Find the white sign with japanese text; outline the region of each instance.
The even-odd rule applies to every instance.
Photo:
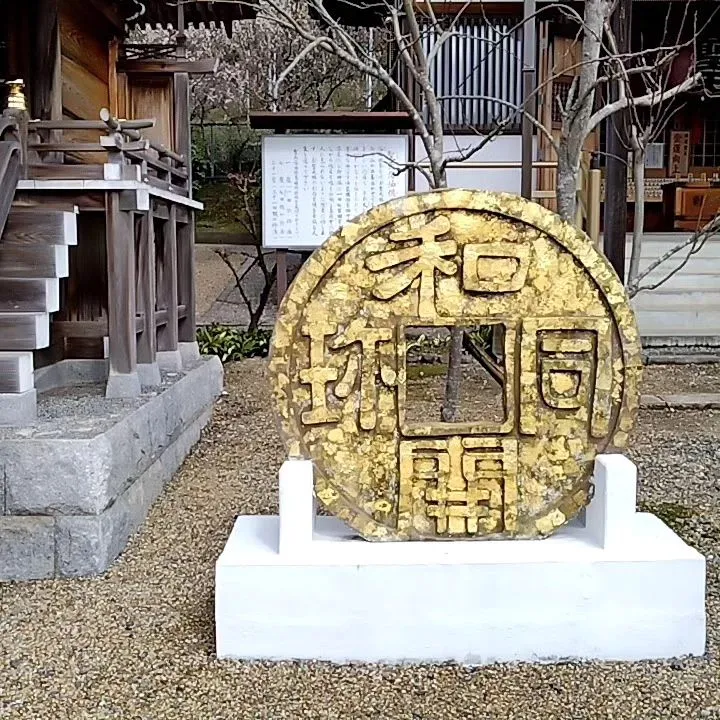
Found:
[[[345,222],[380,203],[403,196],[407,193],[407,172],[398,173],[398,169],[407,161],[407,137],[403,135],[273,135],[262,138],[262,222],[264,247],[283,249],[305,249],[317,247]]]

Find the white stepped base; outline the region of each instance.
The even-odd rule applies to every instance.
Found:
[[[611,660],[634,660],[703,654],[705,643],[705,560],[654,516],[635,513],[635,467],[627,458],[618,455],[598,457],[595,476],[596,493],[584,520],[543,541],[370,543],[353,537],[353,533],[335,518],[315,517],[312,496],[312,466],[306,461],[287,461],[282,468],[280,482],[281,516],[239,516],[216,568],[216,633],[218,657],[241,659],[310,659],[338,662],[456,662],[478,664],[506,661],[550,661],[567,658]]]

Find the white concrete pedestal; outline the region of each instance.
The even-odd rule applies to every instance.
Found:
[[[218,657],[242,659],[310,659],[340,662],[456,662],[476,664],[506,661],[549,661],[564,659],[638,660],[703,654],[705,645],[705,560],[653,515],[635,512],[636,468],[624,455],[598,456],[595,468],[595,496],[582,521],[573,523],[544,541],[449,541],[373,543],[360,539],[336,518],[315,516],[311,462],[287,461],[280,471],[280,516],[239,516],[216,568],[216,632]]]

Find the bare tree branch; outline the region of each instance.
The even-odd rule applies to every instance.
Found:
[[[669,250],[647,266],[643,272],[638,274],[634,281],[627,288],[628,296],[633,297],[639,292],[657,289],[688,263],[690,257],[698,252],[709,239],[720,233],[720,215],[716,215],[704,226],[695,232],[689,237]],[[642,281],[669,259],[690,246],[691,249],[680,265],[672,270],[660,280],[648,285],[642,285]]]

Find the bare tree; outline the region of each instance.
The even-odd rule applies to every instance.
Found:
[[[252,240],[252,252],[230,253],[221,248],[215,251],[232,273],[237,288],[248,314],[248,330],[255,330],[259,325],[276,278],[276,265],[267,261],[269,253],[263,252],[260,229],[258,218],[259,213],[258,202],[258,174],[252,171],[230,175],[230,179],[240,199],[243,211],[239,222]],[[257,280],[258,273],[261,286],[260,291],[255,302],[254,295],[246,286],[246,280],[254,271]],[[234,255],[243,258],[243,266],[239,270],[233,261]]]
[[[430,49],[426,50],[416,5],[413,0],[402,0],[399,5],[386,4],[388,41],[395,49],[399,61],[393,66],[375,50],[361,43],[338,22],[326,8],[322,0],[306,0],[306,13],[291,13],[280,0],[268,0],[260,6],[258,20],[274,23],[295,33],[307,44],[277,81],[285,80],[296,64],[312,53],[319,52],[338,58],[360,74],[371,78],[389,91],[398,105],[408,113],[428,159],[427,165],[421,162],[406,163],[397,172],[414,170],[422,174],[433,189],[447,187],[447,168],[450,163],[469,159],[491,141],[512,120],[512,113],[497,122],[495,129],[467,148],[449,153],[445,152],[442,101],[437,95],[431,79],[431,63],[444,42],[457,31],[453,22],[442,28],[430,4],[426,5],[427,19],[439,37]],[[448,369],[442,415],[444,421],[456,420],[459,410],[460,360],[463,347],[463,330],[455,327],[451,332]],[[401,70],[408,74],[412,88],[402,86],[397,79]],[[321,22],[314,22],[310,12]]]
[[[634,279],[627,285],[627,293],[631,298],[643,291],[651,291],[657,289],[686,266],[692,256],[698,253],[709,239],[720,234],[720,214],[713,217],[710,221],[648,265],[642,272],[638,272]],[[684,252],[684,256],[679,263],[654,282],[643,283],[651,274],[672,258],[680,254]]]
[[[264,0],[259,11],[259,19],[279,26],[297,35],[305,44],[279,77],[284,81],[298,64],[314,53],[323,53],[338,59],[387,88],[398,106],[409,114],[427,157],[427,163],[407,163],[400,171],[415,170],[423,174],[431,188],[447,187],[447,168],[450,163],[461,162],[475,155],[503,130],[510,119],[524,114],[524,108],[499,101],[507,107],[507,114],[498,121],[492,131],[458,152],[445,152],[443,102],[446,98],[438,95],[432,81],[431,69],[433,61],[449,38],[463,33],[457,22],[467,7],[468,3],[451,19],[439,22],[431,1],[419,5],[413,0],[384,3],[388,43],[394,47],[397,64],[392,64],[370,51],[339,23],[321,0],[304,0],[304,12],[291,12],[282,0]],[[697,84],[701,76],[693,71],[680,84],[659,86],[653,79],[657,66],[666,67],[678,53],[679,44],[631,53],[620,53],[610,28],[610,18],[615,6],[615,0],[586,0],[582,16],[569,4],[553,3],[550,10],[561,12],[575,23],[582,56],[575,67],[576,75],[564,102],[558,101],[561,126],[560,139],[553,138],[551,130],[530,116],[538,131],[546,134],[557,155],[557,205],[560,216],[571,222],[575,220],[578,177],[583,148],[588,138],[599,125],[613,114],[628,109],[660,107]],[[450,358],[442,416],[446,422],[457,418],[463,330],[453,329],[451,336]],[[617,100],[597,106],[596,93],[616,82],[619,90]],[[644,80],[644,91],[636,94],[630,80],[635,75]],[[501,43],[496,41],[484,49],[484,57],[499,50]],[[433,42],[427,42],[427,27],[433,32]],[[545,83],[554,82],[551,76],[535,92],[541,92]],[[409,83],[399,83],[400,75],[410,79]]]
[[[627,140],[632,160],[635,207],[631,256],[627,281],[628,287],[634,287],[639,271],[645,220],[645,170],[648,147],[664,134],[669,123],[684,106],[681,96],[668,93],[673,86],[675,61],[685,55],[689,69],[683,83],[688,91],[701,85],[701,75],[693,70],[693,63],[696,56],[697,24],[694,18],[689,39],[683,42],[683,36],[688,28],[689,4],[686,4],[680,21],[671,29],[673,14],[670,7],[666,14],[661,51],[633,58],[631,62],[617,62],[615,68],[620,93],[631,94],[633,81],[642,86],[644,94],[658,99],[650,102],[645,109],[631,103],[628,124]],[[610,32],[609,43],[616,55],[616,41]],[[641,72],[630,74],[639,66]]]
[[[306,53],[304,40],[291,30],[261,17],[257,20],[243,20],[235,22],[232,29],[213,26],[187,27],[185,45],[188,57],[194,59],[210,57],[219,59],[217,70],[211,75],[193,77],[192,83],[192,118],[197,124],[209,120],[225,120],[244,121],[251,110],[295,110],[306,109],[323,110],[329,107],[361,107],[365,105],[366,88],[361,78],[345,63],[332,55]],[[175,28],[148,25],[134,30],[131,37],[134,42],[171,44],[178,36]],[[367,28],[349,28],[348,32],[360,43],[369,44]],[[288,11],[294,14],[302,11],[304,0],[286,0]],[[282,94],[277,94],[278,78],[283,75]],[[290,65],[293,72],[285,72]]]

